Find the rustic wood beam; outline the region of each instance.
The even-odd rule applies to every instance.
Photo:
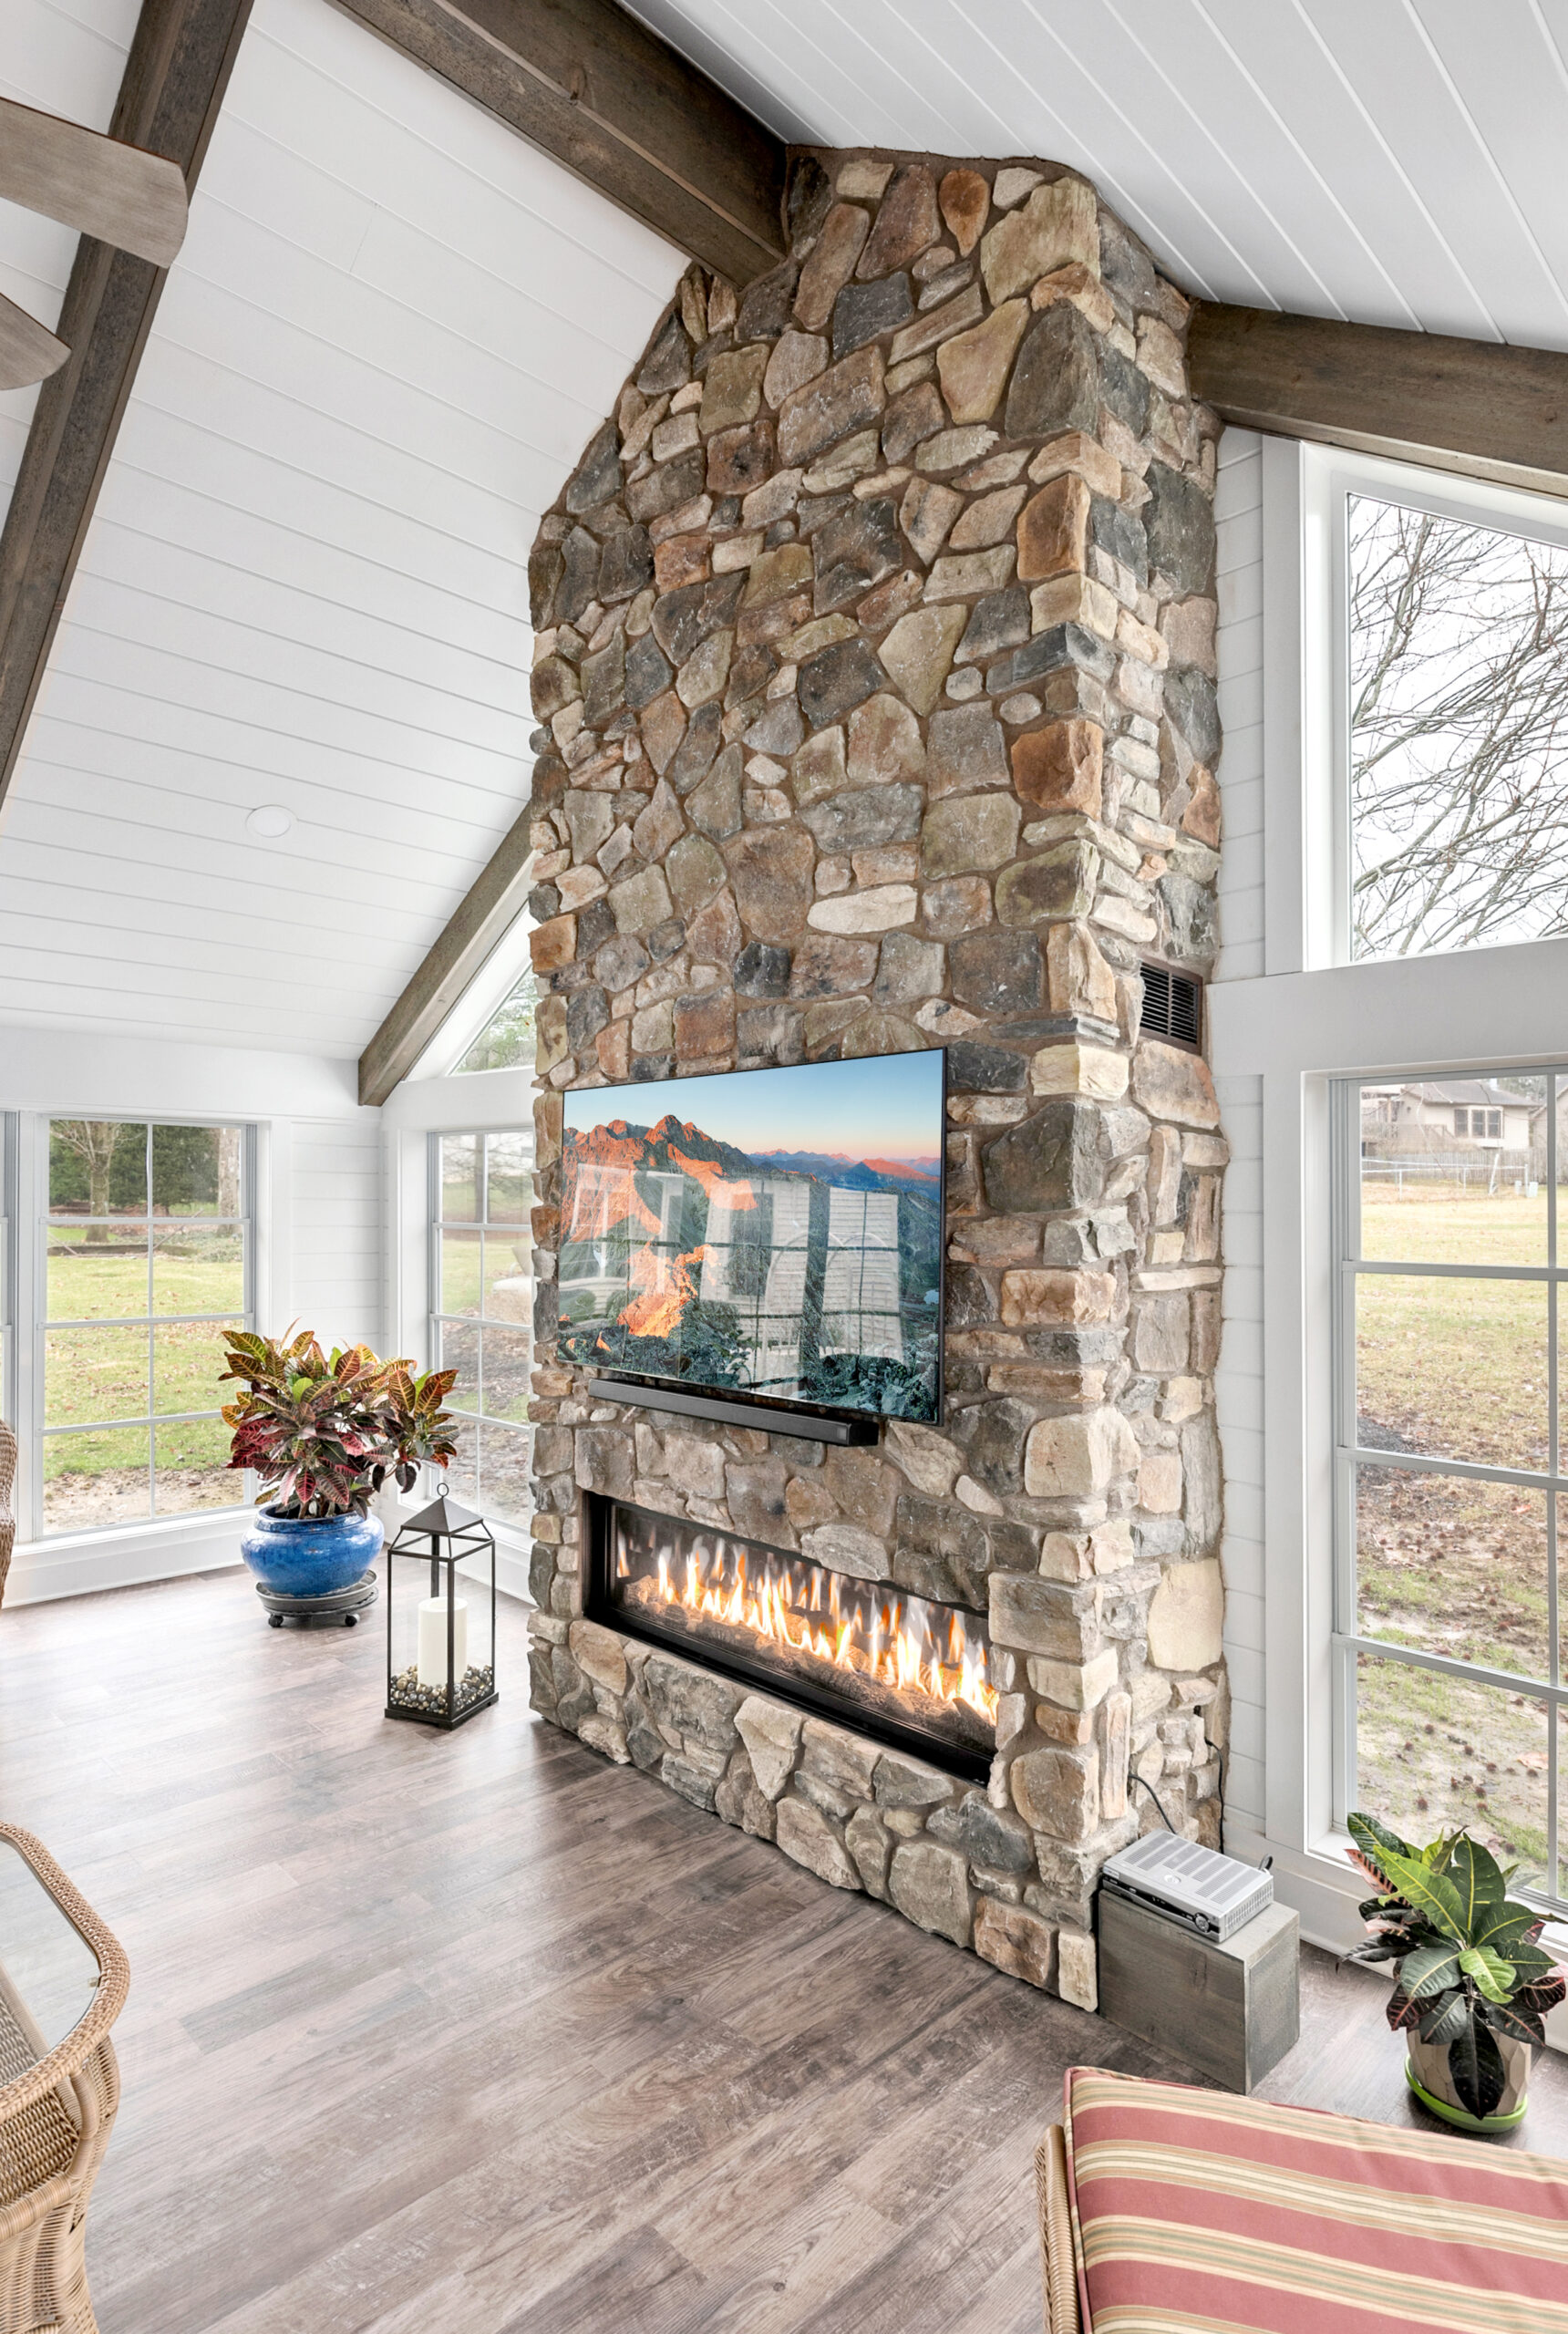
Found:
[[[1258,429],[1421,462],[1457,472],[1568,497],[1568,354],[1202,302],[1191,318],[1188,369],[1193,394],[1215,407],[1228,421]]]
[[[523,906],[530,883],[531,806],[525,809],[506,834],[366,1048],[358,1065],[358,1100],[363,1106],[380,1106],[409,1071]]]
[[[491,113],[645,224],[740,287],[778,263],[785,254],[781,214],[787,146],[702,73],[611,0],[336,0],[344,11]]]
[[[167,273],[150,262],[85,235],[79,241],[57,331],[70,355],[42,386],[0,542],[0,799],[8,785]],[[176,162],[190,191],[200,170],[250,10],[252,0],[143,0],[108,135]]]

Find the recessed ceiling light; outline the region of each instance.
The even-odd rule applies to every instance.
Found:
[[[248,815],[245,824],[249,832],[262,839],[275,840],[286,835],[294,823],[293,813],[283,805],[270,804],[258,807]]]

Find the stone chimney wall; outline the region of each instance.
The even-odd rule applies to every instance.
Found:
[[[532,1696],[540,1712],[848,1887],[861,1887],[1016,1974],[1093,2006],[1092,1889],[1104,1857],[1159,1820],[1218,1844],[1218,1763],[1228,1707],[1221,1650],[1221,1473],[1212,1396],[1220,1317],[1220,1182],[1227,1153],[1202,1059],[1140,1034],[1141,957],[1209,970],[1219,861],[1213,501],[1217,418],[1187,393],[1184,301],[1084,181],[1055,166],[804,151],[790,175],[789,262],[740,294],[694,267],[533,549],[535,960],[540,974]],[[562,1090],[934,1046],[949,1058],[946,1397],[942,1430],[890,1422],[876,1450],[832,1451],[787,1436],[699,1428],[601,1402],[553,1359]],[[580,1491],[586,1486],[989,1613],[1002,1708],[990,1788],[965,1786],[582,1619]]]

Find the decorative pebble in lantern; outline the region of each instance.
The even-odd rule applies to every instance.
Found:
[[[442,1496],[405,1524],[387,1550],[388,1662],[387,1715],[451,1730],[499,1699],[495,1680],[495,1544],[482,1520]]]

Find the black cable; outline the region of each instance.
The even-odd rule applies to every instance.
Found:
[[[1213,1751],[1219,1762],[1220,1767],[1219,1782],[1219,1794],[1222,1804],[1225,1794],[1225,1775],[1226,1770],[1225,1752],[1208,1736],[1205,1729],[1203,1738],[1208,1748]]]
[[[1135,1772],[1130,1772],[1129,1781],[1143,1789],[1153,1802],[1166,1827],[1174,1836],[1178,1836],[1161,1802],[1150,1785]]]

